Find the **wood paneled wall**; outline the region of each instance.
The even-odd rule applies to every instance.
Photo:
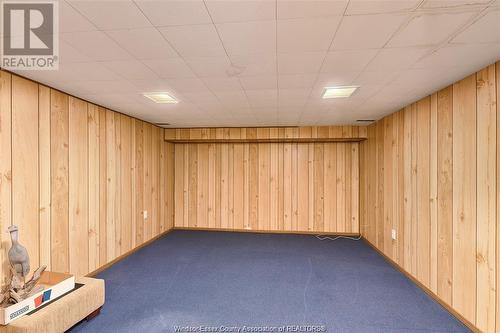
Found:
[[[179,227],[292,232],[318,232],[359,233],[359,143],[237,143],[175,144],[175,226]]]
[[[173,226],[174,145],[163,140],[163,130],[150,124],[97,106],[6,72],[0,70],[0,232],[1,242],[0,261],[7,262],[6,253],[11,245],[7,229],[10,224],[17,224],[20,228],[20,241],[27,247],[33,268],[43,264],[52,270],[84,275],[97,269]],[[8,270],[8,264],[4,264],[0,272],[3,283]],[[144,210],[148,212],[147,219],[143,215]]]
[[[500,228],[496,225],[500,208],[498,191],[500,178],[497,174],[497,168],[500,164],[500,152],[498,148],[500,112],[496,99],[500,94],[500,63],[486,68],[395,113],[368,127],[368,140],[360,144],[361,177],[361,231],[365,238],[434,293],[440,299],[482,331],[487,332],[500,332],[500,295],[497,291],[500,280]],[[391,238],[391,229],[397,230],[397,240]]]

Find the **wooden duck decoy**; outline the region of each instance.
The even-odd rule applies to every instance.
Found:
[[[13,225],[8,228],[8,230],[10,233],[12,245],[8,253],[8,257],[11,265],[17,273],[21,275],[25,279],[29,273],[30,269],[30,265],[29,256],[27,251],[25,247],[20,244],[18,240],[18,226]]]

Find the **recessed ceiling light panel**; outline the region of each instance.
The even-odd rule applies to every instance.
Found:
[[[346,98],[351,96],[359,87],[360,86],[339,86],[335,87],[326,87],[323,93],[322,97],[323,99],[336,98]]]
[[[149,93],[143,93],[143,97],[144,96],[150,99],[156,103],[163,104],[174,104],[179,102],[167,92],[151,92]]]

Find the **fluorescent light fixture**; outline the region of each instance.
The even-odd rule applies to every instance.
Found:
[[[323,93],[322,97],[323,99],[336,98],[346,98],[351,96],[359,87],[360,86],[339,86],[335,87],[326,87]]]
[[[178,101],[168,93],[166,92],[152,92],[148,93],[143,93],[143,97],[144,96],[150,99],[156,103],[163,104],[171,104],[178,103]]]

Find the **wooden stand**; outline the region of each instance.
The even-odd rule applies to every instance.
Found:
[[[5,326],[0,326],[0,333],[53,333],[64,332],[79,322],[85,319],[89,320],[96,317],[100,312],[105,300],[105,287],[104,280],[82,277],[76,279],[76,283],[83,284],[83,286],[62,297],[33,313],[16,320]]]

